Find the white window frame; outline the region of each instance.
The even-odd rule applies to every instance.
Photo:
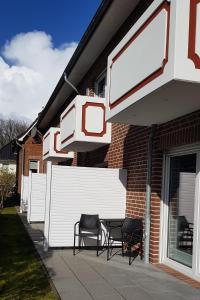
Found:
[[[29,167],[28,165],[29,169],[27,170],[31,171],[30,166],[30,162],[32,161],[37,162],[37,172],[35,173],[39,173],[40,161],[36,159],[29,159]]]
[[[192,144],[190,145],[183,146],[172,149],[164,154],[163,159],[163,176],[160,212],[160,263],[165,264],[174,269],[190,277],[199,281],[200,279],[200,255],[199,251],[200,247],[200,144]],[[178,262],[174,261],[167,257],[167,249],[168,227],[168,203],[169,187],[169,183],[170,161],[171,157],[178,156],[186,155],[188,154],[196,154],[197,158],[196,167],[196,184],[195,189],[194,212],[194,225],[193,248],[193,259],[192,268],[185,266]]]

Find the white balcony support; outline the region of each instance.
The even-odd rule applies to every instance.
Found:
[[[145,125],[157,124],[166,122],[183,115],[194,111],[200,109],[200,103],[199,99],[200,89],[200,0],[155,0],[149,8],[127,34],[108,57],[107,78],[108,78],[107,99],[107,120],[126,124]]]
[[[57,128],[51,127],[44,136],[43,139],[43,160],[56,161],[63,161],[67,159],[71,159],[74,157],[74,153],[61,150],[60,141],[60,128]]]
[[[104,98],[84,96],[78,95],[74,99],[62,114],[60,119],[61,139],[61,149],[70,151],[81,152],[91,151],[107,144],[111,143],[111,124],[106,122],[105,118],[106,108],[106,102]]]

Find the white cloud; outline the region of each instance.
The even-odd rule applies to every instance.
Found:
[[[10,41],[6,43],[0,56],[0,114],[7,117],[27,118],[32,120],[36,117],[38,113],[46,103],[49,98],[77,45],[78,44],[74,42],[63,44],[58,48],[54,48],[51,36],[42,31],[33,31],[35,32],[22,33],[17,35]]]

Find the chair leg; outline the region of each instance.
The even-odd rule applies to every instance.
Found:
[[[129,265],[131,265],[131,251],[129,254]]]
[[[122,255],[124,258],[124,242],[122,240]]]
[[[97,251],[96,255],[98,258],[99,250],[99,235],[97,235]]]
[[[107,252],[107,261],[109,261],[109,254],[110,248],[109,237],[108,239]]]
[[[82,240],[80,236],[78,238],[78,243],[79,253],[81,249],[81,242]]]
[[[126,249],[128,249],[129,261],[129,265],[131,265],[131,246],[127,246],[129,247]]]
[[[143,257],[143,241],[141,239],[140,246],[140,258],[142,261]]]
[[[74,233],[74,241],[73,254],[75,257],[75,247],[76,237]]]

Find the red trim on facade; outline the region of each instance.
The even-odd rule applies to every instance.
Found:
[[[119,52],[113,59],[112,64],[116,63],[115,62],[130,45],[130,44],[134,42],[135,40],[145,29],[158,15],[163,9],[167,11],[168,15],[167,24],[167,33],[166,40],[167,38],[166,47],[165,57],[163,60],[162,66],[157,70],[142,81],[135,86],[130,90],[112,103],[109,103],[111,109],[118,105],[132,95],[149,83],[158,77],[163,74],[165,66],[166,65],[168,61],[169,43],[169,39],[170,19],[170,3],[165,0],[156,10],[150,17],[123,47]],[[112,65],[109,67],[112,68]]]
[[[43,140],[45,140],[50,134],[50,132],[49,132],[45,135],[47,136],[44,136]]]
[[[73,105],[72,106],[64,115],[63,114],[62,121],[71,111],[71,110],[75,108],[75,104]]]
[[[188,58],[192,60],[194,63],[196,69],[200,69],[200,58],[195,49],[196,43],[196,39],[197,13],[197,6],[200,2],[200,0],[190,0],[190,13],[189,32],[189,37],[188,54]]]
[[[73,133],[63,140],[62,139],[61,144],[65,143],[67,141],[73,137],[74,135],[74,131]]]
[[[106,133],[106,122],[105,118],[106,110],[105,105],[103,103],[87,102],[82,106],[82,132],[87,136],[103,137]],[[86,129],[86,109],[91,106],[94,107],[98,107],[102,109],[104,113],[103,120],[102,128],[103,128],[101,132],[91,132]]]
[[[57,131],[54,133],[54,151],[59,154],[65,154],[69,153],[66,151],[58,150],[57,147],[57,138],[60,133],[61,132]]]

